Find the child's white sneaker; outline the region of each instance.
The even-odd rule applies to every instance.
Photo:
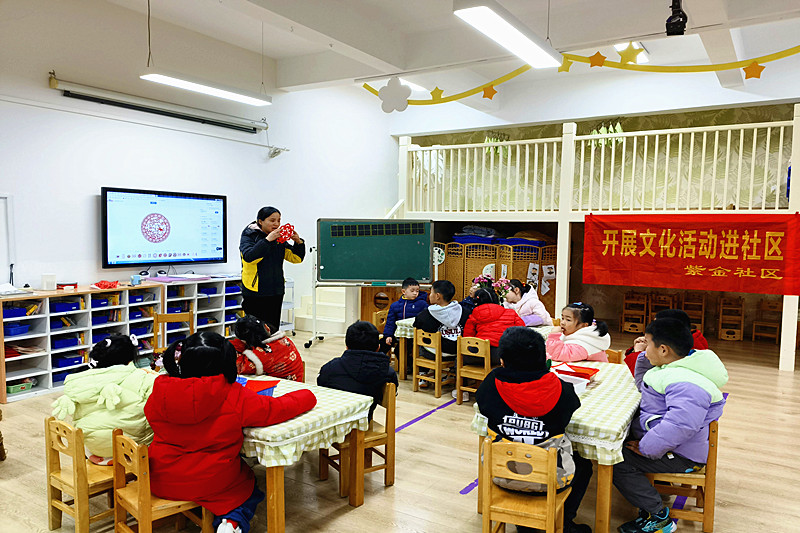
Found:
[[[234,526],[231,522],[224,518],[217,528],[216,533],[242,533],[241,529],[238,525]]]
[[[470,395],[468,391],[462,391],[462,402],[466,402],[470,400]],[[451,394],[453,398],[457,398],[457,391],[455,388],[451,393]]]

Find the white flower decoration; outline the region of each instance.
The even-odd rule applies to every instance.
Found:
[[[382,110],[388,114],[396,110],[402,112],[408,107],[408,99],[412,92],[411,88],[401,83],[398,77],[392,77],[386,85],[378,91],[378,95],[382,102]]]

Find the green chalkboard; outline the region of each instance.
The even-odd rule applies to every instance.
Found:
[[[393,220],[387,219],[363,220],[318,219],[317,227],[318,259],[317,281],[356,281],[399,282],[411,276],[424,284],[432,280],[432,223],[428,220]]]

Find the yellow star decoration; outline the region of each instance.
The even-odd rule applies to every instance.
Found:
[[[492,86],[488,86],[490,87],[485,87],[483,90],[483,98],[487,98],[491,100],[492,100],[494,95],[497,94],[497,90]]]
[[[598,51],[593,55],[589,57],[590,61],[590,67],[602,67],[604,64],[607,58]]]
[[[564,57],[561,66],[558,68],[558,72],[569,72],[570,69],[574,62]]]
[[[637,59],[639,54],[643,49],[635,48],[632,42],[629,42],[628,46],[623,50],[617,52],[620,56],[620,63],[624,64],[629,63],[638,63]]]
[[[760,78],[762,72],[765,68],[764,66],[757,64],[759,63],[755,61],[742,69],[746,73],[745,79],[756,78]]]
[[[431,94],[433,100],[438,100],[442,99],[443,91],[442,89],[438,88],[438,86],[433,90],[432,90],[430,94]]]

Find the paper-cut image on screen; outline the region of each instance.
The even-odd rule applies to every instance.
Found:
[[[226,197],[222,196],[156,191],[145,191],[110,188],[102,188],[103,217],[103,251],[104,267],[118,267],[190,262],[223,262],[227,261],[226,246]]]

